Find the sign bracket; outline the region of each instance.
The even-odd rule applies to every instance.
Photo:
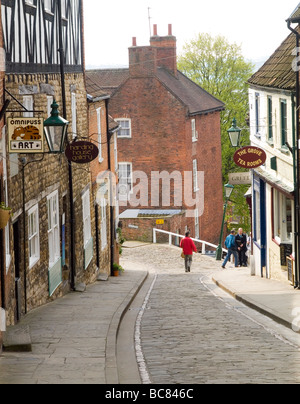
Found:
[[[38,110],[33,111],[29,110],[14,96],[6,89],[5,88],[5,92],[22,108],[21,112],[20,110],[6,110],[6,113],[33,113],[42,114],[46,112],[44,111],[36,111]]]

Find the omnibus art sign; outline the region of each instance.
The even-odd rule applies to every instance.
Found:
[[[8,118],[8,131],[9,149],[9,153],[44,153],[44,133],[43,118],[21,118]]]
[[[236,152],[234,156],[234,163],[240,167],[248,169],[253,169],[257,168],[261,166],[266,163],[267,156],[264,150],[254,146],[248,146],[240,149]]]
[[[91,162],[97,158],[99,154],[99,150],[97,146],[94,144],[90,142],[84,141],[75,141],[67,146],[65,153],[66,156],[69,161],[79,164],[86,164]]]

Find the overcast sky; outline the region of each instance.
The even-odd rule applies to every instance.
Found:
[[[128,66],[128,48],[132,43],[132,37],[137,37],[137,45],[141,46],[149,44],[150,33],[148,15],[148,10],[150,6],[151,26],[158,24],[158,35],[168,35],[168,24],[173,24],[173,34],[177,37],[179,54],[181,53],[183,45],[192,39],[199,33],[222,34],[232,42],[242,45],[244,57],[256,61],[269,57],[289,34],[286,21],[298,4],[297,0],[238,0],[110,0],[106,1],[98,0],[84,0],[85,27],[86,61],[87,66]]]

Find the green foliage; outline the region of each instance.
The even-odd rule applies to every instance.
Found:
[[[116,263],[113,263],[113,270],[116,271],[123,272],[125,271],[123,267],[120,265]]]
[[[249,132],[247,128],[247,120],[249,112],[248,99],[248,90],[247,81],[254,71],[254,65],[246,61],[242,54],[241,46],[229,43],[225,37],[221,36],[213,37],[208,34],[199,34],[195,39],[185,44],[183,53],[179,58],[179,70],[196,83],[211,94],[225,103],[226,109],[221,115],[222,156],[223,164],[222,171],[224,184],[228,182],[228,173],[245,171],[236,166],[233,160],[234,150],[230,143],[227,131],[232,125],[233,118],[236,118],[238,126],[245,128],[242,132],[242,145],[250,145]],[[249,213],[248,206],[244,197],[245,192],[245,187],[237,186],[234,195],[235,202],[233,209],[234,216],[241,215],[241,220],[245,228],[250,228]],[[247,216],[243,220],[242,216]]]
[[[123,235],[122,233],[122,229],[121,228],[117,228],[118,241],[119,245],[119,255],[122,255],[123,251],[122,245],[126,242],[126,240]]]

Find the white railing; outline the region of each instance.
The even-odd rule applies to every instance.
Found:
[[[160,233],[165,234],[169,236],[169,245],[173,245],[173,237],[181,239],[185,238],[186,237],[175,233],[165,231],[154,228],[153,231],[153,243],[156,244],[157,242],[157,233]],[[206,248],[207,246],[213,248],[213,249],[217,249],[219,247],[216,245],[212,244],[208,242],[197,239],[192,238],[193,241],[202,245],[202,253],[203,255],[206,254]],[[223,252],[227,253],[228,252],[227,250],[223,248]]]

